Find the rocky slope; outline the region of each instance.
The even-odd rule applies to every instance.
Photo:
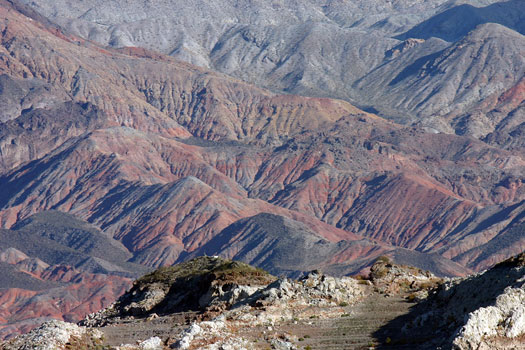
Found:
[[[411,312],[397,320],[405,326],[399,334],[378,331],[378,335],[384,339],[389,336],[393,345],[400,342],[412,344],[422,349],[434,349],[438,347],[458,349],[506,349],[511,348],[522,349],[525,326],[523,315],[524,281],[524,254],[523,253],[500,263],[488,271],[462,279],[451,280],[442,285],[424,301],[416,306]]]
[[[317,335],[298,336],[296,332],[311,330],[312,323],[328,327],[343,318],[354,319],[352,314],[344,314],[370,297],[375,298],[386,283],[391,286],[396,285],[395,295],[433,287],[440,280],[422,271],[397,265],[393,266],[386,260],[378,262],[373,282],[345,277],[336,279],[314,271],[298,280],[278,279],[261,270],[239,262],[212,257],[201,257],[173,267],[160,269],[137,280],[131,289],[110,307],[88,316],[81,324],[85,327],[61,325],[64,331],[71,329],[83,334],[90,334],[91,342],[112,347],[115,341],[125,340],[129,345],[120,345],[115,348],[145,348],[150,343],[153,350],[166,347],[184,349],[204,348],[209,349],[221,348],[240,349],[258,348],[295,349],[301,344],[319,346]],[[28,345],[35,344],[36,335],[57,332],[60,324],[52,323],[3,344],[4,349],[18,349],[23,341]],[[144,334],[147,328],[154,330],[158,325],[157,336],[138,340],[136,347],[130,343],[130,334]],[[176,322],[176,327],[169,330],[160,325],[164,322]],[[187,320],[191,323],[189,327],[183,327]],[[70,347],[75,349],[74,342],[70,340]]]
[[[160,269],[144,276],[134,282],[133,287],[109,307],[86,317],[79,326],[56,321],[47,323],[25,335],[17,337],[0,345],[2,349],[44,348],[45,344],[54,344],[55,349],[99,348],[112,349],[302,349],[367,349],[371,347],[379,349],[522,349],[525,330],[523,311],[524,253],[496,265],[486,272],[461,279],[443,280],[424,270],[393,263],[383,256],[372,266],[369,278],[333,278],[314,271],[297,280],[274,277],[264,271],[239,262],[212,257],[200,257],[172,267]]]
[[[217,70],[272,89],[301,94],[342,98],[380,111],[384,115],[405,122],[421,122],[428,127],[449,133],[458,133],[481,137],[496,130],[504,117],[494,116],[488,108],[480,108],[480,104],[488,104],[523,78],[523,62],[524,6],[521,0],[500,1],[490,0],[451,1],[325,1],[320,3],[309,0],[235,3],[217,0],[204,4],[198,1],[185,2],[165,1],[153,4],[138,0],[121,3],[92,0],[79,5],[68,0],[54,1],[37,0],[25,3],[79,36],[116,47],[138,46],[156,50],[188,62]],[[523,112],[519,112],[518,120],[523,121]],[[516,114],[504,113],[514,119]]]
[[[440,134],[426,122],[409,128],[367,113],[342,100],[281,94],[141,48],[108,48],[69,33],[17,1],[0,1],[0,188],[0,225],[4,230],[2,270],[14,277],[4,285],[26,289],[5,291],[11,305],[5,320],[15,315],[49,315],[37,300],[65,298],[73,287],[85,294],[74,297],[66,310],[58,307],[49,314],[72,314],[71,319],[108,303],[128,281],[130,270],[145,271],[138,263],[152,267],[170,265],[201,253],[233,257],[262,266],[277,274],[296,275],[319,266],[338,276],[366,270],[379,255],[388,254],[398,262],[414,264],[442,275],[462,275],[485,268],[522,250],[525,159],[521,140],[523,101],[521,71],[521,35],[501,24],[483,24],[454,44],[437,39],[373,41],[369,32],[351,39],[373,45],[360,53],[364,57],[374,52],[389,56],[369,77],[388,66],[392,72],[405,71],[400,86],[413,78],[424,89],[441,85],[440,74],[430,74],[421,66],[406,67],[423,57],[435,67],[456,67],[446,75],[455,83],[463,67],[475,86],[485,81],[498,87],[481,104],[475,99],[477,117],[490,109],[492,118],[476,139],[463,114],[431,119],[466,135]],[[328,2],[320,13],[314,4],[286,12],[278,7],[267,10],[285,22],[293,12],[297,17],[294,24],[307,34],[326,36],[334,25],[342,30],[337,38],[347,37],[345,30],[360,31],[372,25],[379,31],[399,34],[444,8],[428,8],[428,2],[362,3],[355,5],[377,15],[359,23],[351,20],[354,10],[349,3]],[[259,17],[253,16],[249,27],[228,29],[233,41],[243,35],[255,46],[262,34],[273,44],[274,34],[257,29]],[[313,46],[315,37],[295,38],[290,64]],[[479,51],[481,60],[491,67],[512,56],[501,68],[478,74],[469,57]],[[40,270],[56,270],[58,276],[78,276],[79,283],[71,287],[69,277],[44,278]],[[52,210],[76,215],[75,223],[55,211],[46,220],[33,215]],[[363,72],[381,61],[355,61]],[[113,277],[105,290],[90,282]],[[234,49],[226,45],[215,53],[236,55]],[[237,9],[239,21],[247,10],[240,4]],[[467,95],[477,90],[458,83]],[[433,94],[437,102],[455,103]],[[266,1],[245,6],[267,7]],[[361,74],[342,67],[354,78]],[[232,9],[211,3],[224,12]],[[439,45],[440,55],[431,56]],[[86,9],[86,17],[97,14]],[[286,72],[287,79],[298,80]]]
[[[3,343],[3,349],[18,349],[22,346],[36,346],[43,341],[68,343],[70,349],[76,349],[77,338],[83,337],[85,344],[114,349],[162,349],[167,348],[190,349],[265,349],[269,347],[276,349],[325,348],[341,349],[346,348],[364,349],[374,343],[380,346],[370,332],[382,327],[393,318],[407,312],[410,305],[417,300],[423,300],[442,280],[425,271],[411,267],[394,264],[385,257],[380,258],[372,267],[369,280],[363,279],[329,277],[317,271],[312,272],[297,280],[273,277],[264,271],[239,262],[212,257],[200,257],[172,267],[162,268],[144,276],[134,282],[133,287],[111,306],[87,317],[80,323],[82,327],[54,322],[46,324],[25,335]],[[381,306],[384,319],[375,319],[370,311],[372,305]],[[356,324],[361,318],[368,326]],[[69,336],[69,340],[62,340],[64,334]],[[144,338],[148,334],[156,335]],[[55,337],[47,338],[54,333]]]

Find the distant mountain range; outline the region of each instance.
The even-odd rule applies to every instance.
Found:
[[[0,0],[0,228],[0,266],[5,272],[0,298],[10,305],[0,317],[3,337],[34,325],[27,315],[64,317],[73,320],[107,305],[129,285],[130,279],[154,267],[173,264],[200,255],[219,255],[261,266],[275,274],[299,275],[317,267],[337,275],[363,273],[379,255],[390,255],[398,262],[428,269],[439,275],[459,276],[484,269],[525,250],[525,50],[524,1],[305,1],[162,1],[35,1]],[[74,289],[85,293],[71,297],[68,306],[47,311],[37,299],[62,300]]]
[[[403,123],[418,123],[442,132],[466,134],[479,138],[500,130],[512,131],[523,115],[523,107],[499,100],[503,94],[517,85],[525,74],[525,5],[522,0],[412,1],[357,0],[347,1],[328,0],[324,1],[250,1],[234,2],[221,0],[203,1],[84,1],[80,4],[67,0],[49,1],[25,1],[32,7],[76,35],[113,47],[137,46],[158,51],[190,63],[222,72],[273,90],[305,95],[341,98]]]

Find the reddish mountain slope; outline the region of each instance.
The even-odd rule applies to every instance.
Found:
[[[31,76],[37,76],[66,90],[75,101],[89,101],[100,110],[93,115],[94,124],[84,123],[76,131],[119,125],[129,127],[102,129],[70,140],[41,159],[7,173],[0,180],[9,190],[1,204],[0,220],[5,227],[38,211],[52,209],[73,212],[107,230],[123,241],[131,251],[142,254],[135,259],[154,265],[173,262],[182,250],[194,250],[233,221],[262,212],[272,212],[294,218],[306,214],[347,230],[397,245],[425,250],[441,247],[453,238],[448,235],[476,215],[477,208],[496,204],[507,205],[523,199],[523,190],[519,185],[519,175],[524,163],[522,157],[466,138],[405,129],[365,114],[344,102],[322,99],[278,96],[235,80],[157,56],[152,60],[145,51],[138,52],[139,58],[94,48],[91,44],[66,40],[41,25],[33,30],[22,15],[4,9],[4,16],[10,20],[3,35],[4,49],[9,52],[5,70],[16,76],[8,67],[25,67]],[[176,135],[189,136],[173,119],[197,136],[212,140],[233,139],[256,145],[286,144],[276,149],[224,144],[219,147],[193,146],[169,139]],[[341,233],[308,219],[320,234],[331,239],[353,237]],[[5,138],[19,143],[16,129]],[[442,143],[447,145],[437,157],[434,149]],[[25,161],[39,156],[27,151]],[[30,140],[32,133],[24,128],[24,137]],[[246,197],[268,200],[272,205]],[[294,210],[287,213],[274,205]],[[470,172],[479,172],[481,176],[471,176]]]
[[[6,291],[5,298],[16,301],[3,317],[6,324],[21,321],[30,315],[79,315],[110,301],[125,285],[133,262],[151,266],[167,265],[199,253],[238,255],[246,260],[294,274],[318,265],[340,274],[358,271],[381,253],[442,273],[462,275],[471,269],[482,269],[522,248],[525,157],[519,145],[507,144],[503,135],[488,135],[487,143],[462,136],[431,133],[417,127],[404,127],[364,112],[343,101],[281,95],[141,49],[108,50],[61,32],[46,22],[29,19],[4,2],[0,9],[0,87],[0,103],[5,107],[0,118],[0,226],[15,231],[3,231],[4,267],[9,270],[26,268],[22,280],[29,284],[40,280],[44,289],[56,282],[67,284],[57,291]],[[51,210],[74,214],[99,230],[81,237],[106,237],[97,247],[113,247],[120,257],[117,262],[96,254],[85,245],[72,247],[68,239],[75,231],[52,238],[49,230],[31,215]],[[254,219],[266,214],[285,222],[284,239]],[[521,108],[520,84],[499,98]],[[69,301],[63,307],[43,306],[36,301],[61,298]],[[501,133],[518,131],[517,119],[508,119],[508,128],[501,128]],[[293,260],[306,249],[320,250],[309,259]],[[274,247],[276,256],[290,253],[292,260],[264,259],[259,253],[271,258]],[[29,248],[10,238],[11,233],[32,243]],[[26,232],[28,220],[34,223],[32,234]],[[108,276],[116,277],[105,286],[101,281]],[[37,242],[49,253],[34,248]],[[55,217],[50,221],[63,222],[64,217]],[[13,247],[27,256],[17,255]]]

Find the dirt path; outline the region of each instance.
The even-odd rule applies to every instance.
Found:
[[[298,349],[338,350],[343,349],[354,350],[373,349],[379,345],[373,334],[380,328],[401,315],[408,313],[409,308],[415,304],[407,303],[401,296],[387,297],[374,293],[354,306],[345,307],[345,314],[335,319],[322,319],[314,318],[296,321],[279,322],[271,328],[261,326],[237,330],[237,334],[250,341],[250,346],[256,349],[269,349],[271,339],[278,337],[289,337]],[[149,320],[134,320],[106,326],[100,329],[105,333],[105,345],[115,346],[125,343],[133,344],[138,340],[144,340],[151,337],[156,336],[171,343],[175,341],[175,336],[184,329],[195,319],[195,314],[189,313],[182,313]],[[392,346],[388,348],[399,350],[406,348],[401,346]],[[392,325],[392,332],[396,332],[397,325]]]
[[[404,298],[399,296],[393,297],[387,297],[374,293],[356,305],[347,307],[343,316],[336,319],[312,319],[296,322],[288,322],[272,327],[271,333],[266,327],[255,327],[242,332],[243,337],[252,341],[255,349],[269,349],[269,343],[265,338],[270,338],[269,333],[279,336],[288,335],[295,339],[294,344],[300,349],[338,350],[343,349],[353,350],[374,349],[378,345],[378,340],[374,338],[373,334],[387,324],[392,328],[392,332],[397,332],[398,325],[390,323],[400,315],[408,313],[409,308],[414,304],[406,302]],[[409,349],[404,346],[392,346],[388,349],[397,350]]]

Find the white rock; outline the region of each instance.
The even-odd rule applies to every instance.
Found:
[[[506,330],[505,335],[508,337],[513,338],[525,333],[525,307],[521,304],[517,309],[513,311],[512,315],[507,319],[505,324],[506,326]]]
[[[142,350],[161,350],[163,347],[162,340],[158,337],[152,337],[140,343],[139,344],[139,348]]]
[[[86,328],[70,323],[56,320],[52,320],[44,323],[39,327],[26,334],[19,336],[5,344],[3,344],[3,349],[10,350],[21,350],[25,349],[44,350],[54,350],[62,348],[69,341],[72,336],[79,337],[86,333]],[[98,333],[91,335],[96,338]]]

